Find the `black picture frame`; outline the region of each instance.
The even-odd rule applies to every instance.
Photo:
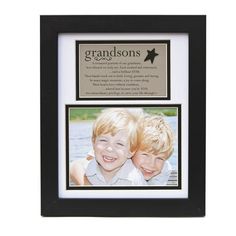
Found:
[[[205,126],[206,104],[206,16],[202,15],[182,16],[156,16],[152,15],[146,16],[117,16],[40,16],[40,41],[41,105],[41,216],[91,216],[130,217],[200,217],[205,216]],[[189,136],[188,185],[188,198],[179,198],[153,199],[137,198],[131,199],[125,198],[73,199],[59,198],[58,193],[58,33],[108,33],[110,32],[117,33],[187,33],[189,37],[189,115]]]

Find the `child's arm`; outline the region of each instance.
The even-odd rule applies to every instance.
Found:
[[[89,181],[86,175],[84,175],[84,185],[92,185]]]
[[[85,172],[88,164],[91,159],[93,159],[93,157],[89,156],[86,158],[82,158],[84,159],[77,160],[72,163],[70,167],[70,179],[75,183],[73,184],[80,185],[90,185],[90,184],[86,176],[85,177]]]
[[[74,184],[79,185],[84,185],[84,178],[85,170],[82,163],[83,160],[77,160],[73,162],[70,167],[70,177],[71,181],[75,182],[74,183]]]

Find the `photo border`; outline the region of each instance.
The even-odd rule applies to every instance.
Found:
[[[72,104],[74,105],[66,105],[65,110],[66,108],[66,113],[65,111],[66,116],[65,121],[66,119],[66,189],[69,190],[104,190],[118,190],[122,189],[127,190],[136,190],[140,189],[151,190],[155,189],[172,190],[181,189],[182,185],[182,178],[181,180],[182,172],[182,164],[181,159],[182,161],[181,149],[182,145],[181,124],[182,119],[181,114],[181,105],[179,104],[128,104],[124,105],[118,104],[112,104],[106,105],[108,104],[90,105],[86,104],[80,105],[82,104],[78,105]],[[128,108],[140,108],[151,107],[155,108],[164,107],[170,107],[177,108],[178,112],[177,116],[178,118],[177,127],[178,125],[178,185],[176,186],[88,186],[80,186],[70,187],[69,184],[69,109],[73,107],[80,108],[84,107],[85,108],[95,108],[99,107],[106,108],[110,107],[115,108],[121,107]]]
[[[162,16],[146,15],[138,16],[139,15],[88,16],[45,16],[40,16],[40,72],[41,82],[40,86],[41,104],[41,216],[77,216],[144,217],[201,217],[205,215],[205,142],[206,88],[206,16],[202,15],[181,16],[161,15]],[[187,33],[189,37],[189,144],[188,179],[188,198],[179,199],[84,199],[65,199],[59,198],[58,191],[58,97],[58,34],[62,33]]]
[[[84,100],[170,100],[171,98],[171,92],[170,87],[171,89],[170,67],[171,69],[170,60],[170,40],[76,40],[76,48],[75,46],[76,54],[76,99],[77,101]],[[79,92],[79,83],[80,85],[79,76],[79,45],[81,41],[84,44],[103,44],[107,43],[120,44],[142,44],[140,43],[149,44],[156,44],[160,43],[168,45],[167,46],[166,54],[167,58],[166,85],[166,96],[158,97],[160,96],[154,96],[146,97],[138,96],[118,97],[112,96],[114,97],[100,97],[98,96],[94,98],[84,97],[86,98],[81,98]]]

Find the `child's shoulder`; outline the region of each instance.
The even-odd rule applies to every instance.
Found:
[[[128,159],[125,164],[126,166],[126,171],[125,171],[127,178],[128,179],[135,185],[146,185],[146,181],[145,181],[143,176],[141,172],[134,166],[133,162],[129,159]]]
[[[168,160],[166,160],[164,164],[162,172],[168,174],[173,170],[172,166]]]
[[[93,175],[97,173],[97,163],[95,159],[91,159],[93,160],[86,160],[87,166],[85,170],[86,170],[86,175]]]

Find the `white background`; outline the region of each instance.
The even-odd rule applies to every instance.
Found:
[[[81,1],[77,0],[71,1],[27,0],[13,1],[1,1],[0,10],[0,99],[1,114],[0,131],[1,142],[0,155],[1,160],[0,171],[0,212],[1,220],[0,235],[37,235],[122,235],[192,235],[235,235],[235,214],[236,208],[235,173],[236,161],[235,148],[235,106],[233,102],[235,98],[235,69],[236,35],[234,20],[236,20],[234,1],[227,0],[223,1],[200,0],[196,1],[177,1],[173,0],[159,1],[155,0],[145,1],[129,1],[125,0],[113,1]],[[40,213],[40,168],[39,89],[39,14],[208,14],[207,59],[207,173],[206,210],[207,216],[203,218],[73,218],[41,218]]]
[[[58,64],[59,68],[58,73],[58,118],[59,116],[58,125],[59,138],[58,140],[59,180],[59,197],[64,198],[102,198],[106,197],[113,198],[181,198],[188,198],[188,40],[188,34],[102,34],[60,34],[58,40]],[[109,190],[66,190],[66,164],[65,150],[66,146],[65,141],[65,123],[65,105],[72,104],[88,104],[92,105],[99,104],[132,104],[135,102],[130,100],[114,101],[84,101],[75,102],[75,90],[76,92],[75,81],[76,76],[75,61],[70,59],[75,57],[75,40],[100,40],[163,40],[163,39],[171,41],[170,57],[171,71],[171,100],[167,101],[159,100],[157,104],[181,104],[181,143],[182,147],[181,156],[181,163],[182,187],[178,190],[154,190],[150,191],[142,190],[134,191],[126,190],[117,190],[113,192]],[[157,101],[153,100],[147,101],[138,101],[137,104],[155,104]],[[179,60],[180,54],[181,56],[181,60]]]

